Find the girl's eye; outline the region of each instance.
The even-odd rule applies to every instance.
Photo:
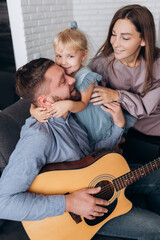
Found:
[[[60,55],[56,55],[56,58],[61,58],[61,56]]]
[[[75,56],[71,55],[70,54],[69,58],[73,58]]]

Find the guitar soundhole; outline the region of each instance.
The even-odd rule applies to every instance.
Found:
[[[114,187],[113,185],[110,181],[104,180],[102,181],[101,181],[98,183],[97,183],[95,187],[101,187],[101,191],[97,194],[94,195],[95,197],[104,199],[105,200],[110,200],[114,194]]]
[[[101,187],[101,191],[98,193],[93,196],[99,198],[106,200],[108,200],[108,201],[113,197],[114,193],[114,187],[112,183],[112,182],[106,180],[102,180],[104,181],[101,181],[95,185],[95,187],[99,187],[99,186]],[[106,212],[102,217],[97,217],[93,220],[91,220],[84,218],[85,221],[88,225],[93,226],[99,223],[108,217],[114,210],[117,204],[117,198],[116,198],[109,204],[110,205],[106,207],[108,210],[107,214]]]

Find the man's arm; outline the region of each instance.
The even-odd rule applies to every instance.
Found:
[[[65,210],[65,198],[63,195],[55,196],[49,196],[39,195],[32,193],[27,192],[30,185],[39,172],[42,167],[46,164],[46,159],[51,149],[51,145],[54,144],[49,135],[50,134],[45,134],[45,129],[37,129],[31,132],[31,128],[27,128],[25,134],[21,133],[21,138],[16,147],[10,158],[9,162],[7,166],[4,170],[1,177],[0,182],[0,218],[20,221],[25,220],[39,220],[51,216],[63,214]]]
[[[54,142],[53,138],[51,139],[49,134],[45,134],[45,128],[33,132],[27,129],[26,134],[21,134],[21,138],[16,147],[10,158],[8,166],[5,169],[0,180],[0,218],[19,221],[23,221],[30,220],[30,221],[43,219],[47,217],[55,216],[64,214],[65,211],[70,211],[76,214],[79,214],[85,217],[89,218],[102,215],[107,210],[98,205],[107,205],[107,201],[92,197],[92,194],[96,193],[101,189],[85,189],[77,191],[66,196],[62,195],[53,195],[46,196],[42,194],[40,195],[28,192],[27,191],[30,185],[39,172],[42,167],[46,164],[46,158],[50,153],[53,149]],[[46,124],[37,123],[41,126],[43,126]]]

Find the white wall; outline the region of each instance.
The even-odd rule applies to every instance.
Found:
[[[95,53],[102,44],[106,38],[109,24],[113,15],[117,10],[119,8],[125,5],[138,3],[138,4],[147,6],[154,16],[157,30],[159,43],[160,43],[160,4],[159,0],[140,0],[136,1],[130,0],[80,0],[7,0],[11,26],[14,49],[16,64],[17,68],[21,66],[26,62],[38,57],[44,57],[53,58],[54,53],[52,44],[55,34],[61,30],[69,26],[69,21],[76,20],[80,29],[86,33],[90,41],[94,47],[92,50],[93,52],[91,56]]]
[[[114,14],[120,7],[131,4],[139,4],[147,7],[152,13],[153,14],[156,26],[157,34],[157,36],[159,32],[159,46],[160,44],[160,1],[158,0],[137,0],[139,1],[131,0],[98,0],[100,1],[94,0],[73,0],[73,15],[79,24],[80,28],[87,32],[91,39],[94,43],[96,50],[101,46],[106,38],[109,25]]]
[[[11,0],[7,0],[8,11],[10,23],[12,38],[14,54],[15,59],[16,67],[19,67],[25,64],[28,60],[27,53],[27,48],[26,50],[27,44],[25,40],[25,31],[24,27],[22,11],[21,4],[21,0],[17,0],[13,1]]]

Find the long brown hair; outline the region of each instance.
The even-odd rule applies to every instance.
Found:
[[[145,59],[146,63],[146,74],[143,88],[143,92],[144,96],[147,92],[147,89],[152,85],[153,81],[153,64],[155,60],[158,56],[159,50],[156,46],[156,36],[155,25],[154,21],[153,16],[149,10],[146,7],[135,4],[131,5],[128,5],[123,7],[117,11],[113,17],[113,18],[109,27],[109,30],[107,38],[103,45],[101,46],[96,55],[97,57],[100,53],[104,56],[109,56],[113,51],[112,45],[111,45],[110,41],[112,33],[113,28],[117,20],[122,19],[127,19],[131,21],[132,23],[136,28],[137,32],[139,32],[141,37],[145,42],[145,46],[141,47],[140,54]]]

